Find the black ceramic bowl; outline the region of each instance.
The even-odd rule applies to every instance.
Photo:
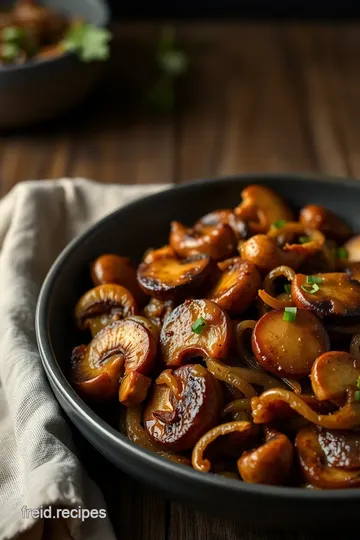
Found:
[[[162,489],[173,497],[183,499],[213,512],[225,514],[248,523],[300,528],[308,526],[316,528],[354,523],[357,519],[360,502],[360,489],[337,491],[323,491],[254,485],[209,474],[202,474],[184,466],[175,464],[138,447],[116,431],[82,401],[68,383],[63,372],[68,367],[72,346],[81,342],[73,328],[73,310],[75,303],[88,285],[89,262],[104,252],[115,252],[138,260],[149,246],[161,246],[167,242],[170,221],[176,219],[191,225],[195,219],[216,208],[232,207],[239,203],[241,189],[250,183],[261,183],[273,188],[297,208],[311,202],[325,205],[350,222],[356,231],[360,231],[360,182],[348,180],[330,180],[305,176],[283,175],[258,175],[197,182],[172,189],[139,200],[119,210],[102,220],[70,244],[56,260],[43,285],[37,306],[36,327],[38,343],[44,366],[55,395],[68,416],[88,440],[116,466],[143,481]]]
[[[102,62],[84,64],[72,53],[65,54],[52,59],[38,60],[34,59],[23,64],[6,67],[0,67],[0,129],[14,128],[32,123],[50,119],[65,112],[76,105],[84,98],[98,78],[103,66]],[[42,0],[41,3],[59,12],[73,17],[78,15],[88,22],[100,26],[106,26],[109,22],[109,11],[105,0]],[[4,6],[10,6],[13,2],[7,1]],[[1,9],[5,8],[2,3]]]

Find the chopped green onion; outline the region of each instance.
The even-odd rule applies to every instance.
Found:
[[[82,22],[80,23],[76,22],[69,27],[61,43],[61,45],[66,52],[75,52],[81,60],[86,63],[94,61],[103,61],[108,59],[110,55],[110,49],[109,45],[112,35],[110,31],[105,28],[99,27],[89,23]]]
[[[324,278],[323,278],[319,276],[307,276],[306,279],[306,283],[309,284],[318,284],[323,282]]]
[[[356,401],[360,401],[360,390],[357,390],[356,392],[355,390],[354,397]]]
[[[206,327],[206,321],[201,317],[199,318],[198,318],[192,326],[191,328],[194,333],[199,334],[203,331],[202,330]]]
[[[279,229],[285,226],[286,222],[287,224],[286,220],[281,219],[283,220],[278,220],[274,222],[271,226],[276,228]]]
[[[359,390],[360,388],[360,375],[357,379],[356,385]]]
[[[295,307],[285,307],[283,316],[283,320],[289,322],[294,322],[296,319],[297,308]]]
[[[303,244],[308,243],[311,239],[309,237],[305,236],[301,236],[300,238],[299,236],[299,243]]]
[[[341,259],[342,260],[347,260],[349,256],[347,249],[343,247],[341,247],[336,250],[336,254],[337,258]]]
[[[319,291],[320,287],[315,283],[312,286],[308,285],[302,285],[301,288],[306,292],[310,294],[314,294],[315,292]]]
[[[15,42],[18,44],[22,42],[26,34],[24,29],[20,27],[16,26],[8,26],[3,29],[3,40],[8,43],[11,42]]]
[[[285,284],[284,287],[285,292],[289,294],[291,293],[291,285],[289,284]]]
[[[20,47],[17,44],[8,42],[10,43],[4,43],[1,48],[1,56],[3,60],[7,62],[11,62],[15,60],[18,56],[21,51]]]

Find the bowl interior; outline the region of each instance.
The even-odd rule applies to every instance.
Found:
[[[137,263],[146,249],[163,245],[168,241],[169,223],[173,220],[178,220],[190,225],[198,218],[207,212],[219,208],[233,207],[239,203],[241,190],[250,183],[260,183],[272,187],[297,209],[308,203],[321,204],[331,209],[351,224],[356,232],[360,232],[360,183],[349,180],[327,181],[318,178],[283,175],[253,175],[245,177],[198,182],[165,191],[137,201],[119,210],[105,218],[69,245],[56,261],[45,282],[38,306],[37,333],[43,350],[47,351],[45,364],[54,365],[58,364],[63,373],[67,373],[72,347],[84,342],[84,336],[75,330],[73,322],[73,309],[78,299],[91,285],[89,277],[89,266],[91,261],[101,254],[114,253],[131,257]],[[58,386],[65,399],[67,394],[71,394],[72,398],[81,401],[59,373],[57,374]]]

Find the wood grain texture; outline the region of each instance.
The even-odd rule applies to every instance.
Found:
[[[191,68],[188,77],[176,86],[176,109],[165,117],[154,114],[146,105],[146,96],[155,80],[154,57],[160,27],[155,24],[130,24],[116,26],[113,56],[102,84],[82,107],[65,118],[16,133],[8,133],[0,135],[0,195],[4,194],[17,182],[30,179],[84,176],[106,183],[112,182],[133,183],[171,182],[182,183],[196,178],[227,174],[268,171],[309,171],[344,176],[360,176],[360,73],[359,66],[360,26],[343,26],[216,24],[181,24],[176,29],[179,40],[191,57]],[[152,489],[141,485],[115,469],[92,450],[80,436],[76,435],[87,468],[105,494],[109,512],[119,540],[313,540],[319,536],[278,533],[261,533],[197,511],[182,504],[167,501]]]

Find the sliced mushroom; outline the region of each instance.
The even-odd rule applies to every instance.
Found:
[[[175,370],[172,375],[179,380],[181,390],[180,394],[172,392],[170,387],[166,384],[156,385],[144,411],[144,427],[149,437],[158,445],[172,451],[184,451],[192,448],[201,436],[218,422],[222,406],[222,399],[221,390],[218,382],[206,369],[199,365],[185,365]]]
[[[307,427],[298,432],[295,442],[295,446],[299,456],[300,466],[303,474],[307,481],[314,486],[323,489],[339,489],[360,487],[360,469],[350,470],[331,466],[327,461],[326,456],[319,442],[319,435],[316,429],[312,427]]]
[[[242,199],[241,203],[234,211],[237,216],[248,222],[249,227],[253,233],[266,233],[272,224],[280,220],[293,221],[293,213],[286,203],[272,190],[264,186],[258,185],[250,185],[241,192]]]
[[[209,472],[211,468],[211,462],[204,455],[211,445],[220,437],[236,436],[238,446],[244,445],[246,447],[249,441],[254,435],[254,426],[250,422],[242,421],[235,421],[219,425],[213,428],[202,436],[197,442],[192,453],[192,464],[194,469],[200,472]]]
[[[159,329],[156,324],[154,324],[151,320],[147,318],[142,316],[135,315],[133,316],[128,317],[128,320],[131,320],[136,322],[140,324],[146,328],[150,333],[153,337],[157,344],[159,341],[160,333]]]
[[[205,255],[198,255],[185,259],[181,260],[165,252],[163,256],[154,256],[154,253],[148,254],[138,268],[137,278],[140,285],[146,294],[162,300],[166,300],[183,299],[197,289],[208,277],[211,271],[211,261],[209,257]]]
[[[129,290],[119,285],[113,284],[104,284],[96,287],[86,292],[80,299],[75,308],[75,318],[78,326],[82,329],[89,328],[91,319],[95,319],[97,332],[101,327],[101,323],[105,326],[114,321],[133,315],[137,314],[137,307],[135,299]]]
[[[330,349],[330,342],[329,337],[324,327],[318,319],[310,312],[298,309],[295,320],[291,322],[284,320],[284,310],[278,309],[265,314],[257,323],[252,334],[252,348],[256,358],[263,368],[277,375],[286,377],[299,378],[310,374],[312,365],[319,356]]]
[[[147,329],[137,322],[128,319],[115,322],[98,333],[88,346],[79,351],[77,347],[73,353],[71,369],[71,380],[74,385],[82,394],[101,399],[112,398],[118,392],[121,374],[125,369],[125,374],[134,371],[143,374],[148,374],[154,363],[156,352],[156,342]]]
[[[165,301],[154,298],[151,298],[148,304],[144,307],[143,311],[146,318],[150,320],[157,328],[160,332],[164,321],[171,312],[176,306],[175,302],[169,300]]]
[[[332,400],[330,401],[345,399],[347,391],[356,389],[357,380],[360,375],[360,358],[353,356],[346,352],[340,351],[330,351],[320,356],[313,364],[311,374],[311,382],[314,393],[319,400]]]
[[[238,469],[243,481],[250,483],[274,485],[284,485],[293,465],[293,446],[287,436],[274,430],[268,430],[266,436],[266,442],[258,448],[248,452],[244,452],[237,462]]]
[[[123,379],[121,382],[119,392],[119,400],[123,405],[128,406],[132,406],[137,405],[144,401],[147,395],[148,390],[151,384],[151,380],[150,378],[135,371],[130,371]]]
[[[304,260],[305,254],[292,251],[285,252],[282,248],[277,245],[276,240],[264,234],[260,234],[254,236],[242,243],[239,247],[239,251],[242,258],[252,263],[260,270],[264,272],[268,272],[279,266],[288,266],[296,270]]]
[[[94,286],[113,283],[121,285],[130,291],[133,295],[138,305],[142,305],[146,301],[146,297],[140,288],[137,282],[136,267],[128,257],[123,257],[112,254],[105,254],[96,259],[91,266],[91,275]]]
[[[288,222],[279,228],[275,227],[271,227],[267,235],[274,240],[282,248],[284,252],[294,252],[305,257],[308,257],[321,251],[325,244],[325,236],[320,231],[303,227],[299,222]]]
[[[192,357],[199,356],[221,359],[226,357],[229,351],[232,331],[230,320],[224,311],[216,304],[208,300],[188,300],[173,310],[165,321],[161,331],[160,339],[161,351],[165,364],[169,367],[178,366],[186,362]]]
[[[229,209],[224,209],[222,210],[216,210],[204,216],[197,221],[195,225],[195,228],[199,226],[212,226],[220,224],[224,224],[229,225],[232,229],[235,235],[238,240],[242,239],[246,239],[248,236],[248,227],[245,221],[241,219],[235,214],[233,210]]]
[[[219,305],[224,310],[230,314],[241,314],[247,310],[256,296],[261,284],[261,278],[255,266],[251,263],[247,261],[243,261],[239,256],[222,262],[218,264],[221,274],[208,294],[208,298]]]
[[[190,257],[201,254],[206,255],[216,261],[230,257],[236,253],[237,239],[232,229],[229,225],[220,223],[220,224],[212,226],[199,223],[193,228],[187,228],[182,224],[174,220],[171,224],[171,230],[169,240],[171,246],[179,257]]]
[[[312,312],[320,318],[333,323],[347,325],[355,324],[360,318],[360,283],[351,279],[346,273],[324,273],[314,276],[319,282],[316,287],[315,292],[313,287],[307,283],[307,276],[303,274],[297,274],[292,282],[292,298],[296,305],[300,308],[306,309]]]
[[[318,434],[318,441],[326,457],[327,463],[331,466],[349,470],[360,469],[360,432],[353,432],[319,429]]]
[[[318,205],[310,204],[301,209],[300,216],[300,223],[305,227],[320,230],[327,237],[335,240],[341,243],[347,240],[351,236],[352,232],[351,228],[343,220],[330,210]]]
[[[357,235],[348,240],[345,245],[345,249],[347,250],[348,256],[348,261],[351,262],[360,262],[360,235]]]

